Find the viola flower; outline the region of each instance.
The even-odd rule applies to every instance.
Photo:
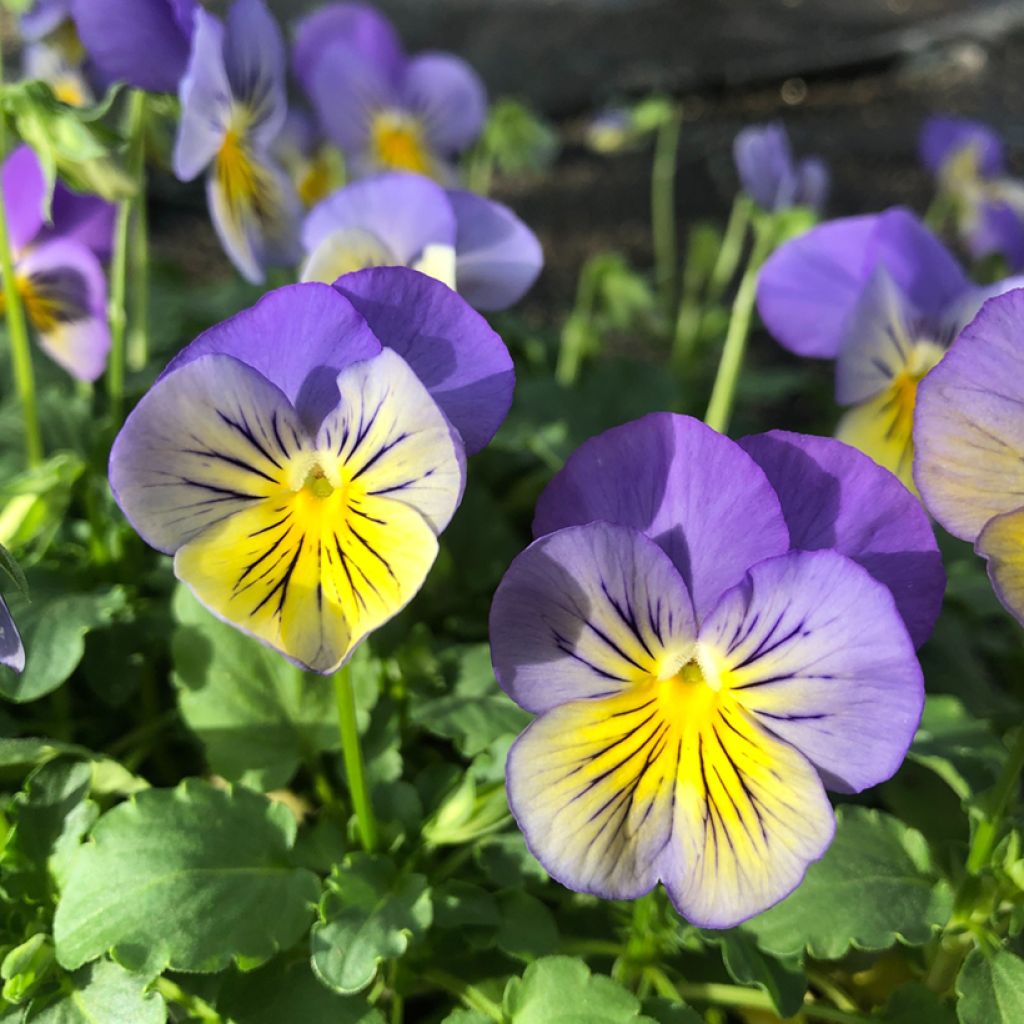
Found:
[[[98,73],[109,82],[120,82],[152,92],[175,92],[188,64],[195,13],[199,10],[196,0],[70,0],[69,6],[79,37]]]
[[[286,171],[304,208],[310,209],[344,184],[343,158],[338,150],[323,141],[312,116],[300,108],[290,107],[284,125],[274,141],[272,148],[273,157]]]
[[[286,115],[284,44],[277,26],[262,0],[234,0],[225,24],[203,10],[197,10],[189,64],[180,87],[182,113],[173,158],[175,174],[183,181],[192,180],[208,167],[207,196],[212,221],[226,253],[245,278],[254,283],[262,282],[267,265],[291,265],[299,259],[298,232],[300,205],[291,182],[270,156],[273,142],[283,126]]]
[[[373,8],[356,3],[330,4],[297,23],[292,66],[316,110],[326,134],[344,151],[351,175],[358,177],[381,170],[404,170],[444,180],[454,177],[449,162],[478,138],[485,120],[487,107],[485,88],[476,73],[462,59],[447,53],[423,53],[408,59],[391,24]]]
[[[29,147],[23,145],[14,150],[3,164],[3,189],[16,282],[29,320],[45,353],[77,379],[89,382],[102,374],[111,342],[107,320],[107,293],[105,277],[97,253],[109,252],[113,212],[111,205],[95,198],[76,195],[58,185],[54,196],[52,225],[43,224],[43,205],[47,185],[38,158]]]
[[[462,496],[465,454],[486,445],[508,410],[513,384],[511,360],[500,338],[453,291],[410,270],[389,267],[350,274],[334,287],[308,282],[271,291],[253,307],[204,333],[175,358],[129,417],[111,449],[110,482],[118,503],[144,541],[173,556],[175,573],[214,614],[277,650],[299,665],[324,674],[336,671],[366,635],[401,610],[422,584],[438,550],[437,537],[448,523]]]
[[[1020,349],[1024,326],[1024,290],[1016,289],[990,299],[955,341],[945,358],[921,383],[915,420],[915,478],[928,510],[953,535],[975,543],[975,550],[988,561],[988,572],[997,595],[1008,611],[1024,624],[1024,382],[1024,352]]]
[[[0,596],[0,664],[19,672],[23,671],[25,663],[25,651],[20,635],[6,604],[2,596]]]
[[[790,893],[831,842],[835,820],[824,789],[855,793],[889,778],[903,761],[924,704],[921,672],[901,609],[926,636],[942,595],[942,567],[923,511],[890,475],[836,441],[789,434],[766,434],[741,446],[688,417],[656,413],[591,439],[574,454],[540,498],[534,523],[535,542],[512,563],[496,594],[490,618],[492,653],[498,681],[517,704],[539,716],[512,746],[507,765],[508,799],[531,850],[553,877],[574,890],[612,898],[637,898],[661,880],[678,911],[697,925],[725,929],[763,910]]]
[[[917,386],[926,373],[937,363],[962,326],[970,320],[988,292],[973,285],[953,256],[912,214],[898,208],[880,214],[845,218],[826,223],[781,246],[765,263],[758,284],[758,306],[762,319],[777,341],[795,354],[837,359],[836,400],[851,409],[839,422],[836,436],[870,455],[912,487],[913,442],[912,428]],[[998,290],[1012,286],[1012,279],[994,287]]]
[[[72,0],[36,0],[19,18],[19,29],[22,38],[29,43],[42,40],[56,32],[68,23],[71,17]]]
[[[95,99],[91,85],[81,65],[68,58],[67,54],[59,47],[43,41],[26,44],[22,57],[22,77],[27,80],[38,80],[47,82],[58,100],[72,107],[85,107],[91,105]]]
[[[997,253],[1002,255],[1013,270],[1024,269],[1024,181],[1012,178],[1007,173],[1003,142],[992,128],[980,122],[959,117],[937,116],[928,119],[923,126],[920,139],[920,153],[922,161],[935,178],[941,195],[952,202],[958,233],[973,258],[978,259]]]
[[[476,308],[490,311],[506,308],[520,299],[535,281],[544,262],[540,245],[533,233],[506,206],[466,191],[448,190],[418,175],[393,173],[357,181],[323,200],[307,215],[301,236],[307,254],[301,279],[331,282],[346,272],[368,266],[401,265],[412,267],[456,289]]]
[[[789,138],[784,126],[779,122],[745,128],[736,135],[733,147],[734,159],[742,188],[760,208],[768,212],[776,212],[798,206],[805,206],[819,213],[824,209],[829,189],[829,173],[824,161],[817,157],[807,157],[798,161],[794,159]]]

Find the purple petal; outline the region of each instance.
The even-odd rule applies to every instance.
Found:
[[[30,9],[19,17],[19,27],[22,38],[28,42],[38,42],[55,30],[67,19],[71,17],[71,8],[72,0],[35,0]]]
[[[40,241],[61,238],[77,241],[88,248],[101,260],[109,259],[112,249],[116,206],[96,196],[74,192],[57,181],[52,202],[52,226],[44,226],[39,236]]]
[[[212,354],[229,355],[254,369],[282,391],[312,433],[338,402],[337,375],[344,367],[378,354],[382,347],[366,323],[349,302],[330,286],[307,282],[270,291],[252,307],[205,331],[173,359],[159,379],[200,357]]]
[[[488,311],[505,309],[520,300],[534,283],[543,265],[543,255],[540,244],[533,232],[506,206],[466,191],[450,190],[448,195],[456,222],[456,283],[458,291],[476,308]]]
[[[938,315],[970,286],[966,276],[948,251],[914,216],[896,208],[882,214],[839,219],[821,225],[782,245],[766,262],[759,276],[757,303],[762,320],[779,343],[798,355],[833,359],[840,350],[846,322],[863,289],[878,266],[884,266],[909,299],[925,313]]]
[[[312,252],[329,236],[340,230],[356,229],[370,233],[384,243],[400,265],[410,266],[430,244],[452,246],[456,245],[456,221],[444,190],[437,184],[416,174],[391,173],[367,178],[344,187],[316,205],[306,217],[302,230],[302,241],[307,254]]]
[[[991,518],[1017,510],[1024,502],[1024,362],[1021,351],[1021,333],[1024,322],[1024,289],[1018,289],[989,300],[956,340],[943,360],[925,377],[918,389],[914,426],[914,478],[929,511],[951,534],[973,542]]]
[[[222,144],[231,112],[232,95],[224,60],[224,26],[218,19],[201,10],[195,16],[196,23],[187,70],[180,84],[181,114],[173,157],[174,174],[183,181],[192,180],[215,158]]]
[[[738,582],[754,562],[789,550],[789,536],[778,498],[761,469],[736,443],[689,417],[659,412],[606,432],[582,444],[539,497],[532,531],[538,537],[566,527],[600,520],[639,529],[658,543],[668,554],[687,583],[699,620],[708,613],[724,591]]]
[[[822,159],[815,157],[809,157],[800,161],[797,168],[798,184],[796,202],[819,213],[825,208],[830,190],[831,181],[828,167]]]
[[[843,345],[837,360],[836,397],[839,404],[846,406],[863,402],[881,393],[902,373],[908,369],[921,325],[921,313],[910,301],[892,278],[884,266],[879,266],[867,283],[848,318]]]
[[[384,79],[397,85],[405,65],[405,58],[401,42],[391,23],[373,7],[358,3],[332,3],[299,20],[295,27],[292,60],[294,73],[309,95],[313,93],[313,73],[324,57],[325,51],[334,43],[342,43],[361,55],[368,63],[378,68]]]
[[[742,188],[763,210],[772,211],[777,210],[784,182],[794,177],[794,164],[788,136],[784,127],[780,122],[759,126],[751,126],[742,130],[736,135],[733,145],[734,158]]]
[[[854,560],[890,589],[916,648],[920,646],[931,633],[940,610],[945,584],[945,573],[930,522],[919,502],[896,478],[862,453],[833,439],[776,431],[744,438],[739,443],[763,469],[780,500],[794,550],[832,549]]]
[[[1011,269],[1016,270],[1024,269],[1024,214],[1010,203],[1005,201],[982,200],[977,209],[977,215],[965,229],[965,242],[974,259],[982,259],[995,253],[1002,255]]]
[[[19,145],[4,161],[2,171],[2,185],[10,244],[15,252],[23,248],[36,237],[43,225],[43,205],[46,189],[46,185],[41,165],[34,151],[28,145]]]
[[[691,601],[685,584],[667,556],[652,540],[635,530],[602,522],[561,530],[537,540],[515,559],[497,589],[490,613],[490,637],[493,663],[499,684],[525,710],[539,714],[566,702],[616,695],[652,678],[671,677],[689,659],[697,632]]]
[[[2,596],[0,596],[0,663],[17,672],[23,671],[25,664],[25,653],[23,644],[15,623]]]
[[[726,594],[701,628],[698,647],[712,652],[707,655],[731,696],[777,737],[793,745],[823,772],[830,787],[855,793],[889,778],[900,766],[919,723],[924,698],[923,677],[914,649],[889,590],[853,561],[833,551],[794,552],[753,566],[744,582]]]
[[[185,71],[189,58],[189,32],[183,17],[189,6],[169,0],[72,0],[72,12],[79,35],[86,50],[101,73],[111,81],[123,81],[133,86],[153,92],[175,92]]]
[[[293,184],[286,174],[269,159],[254,153],[247,153],[240,158],[248,166],[243,179],[251,184],[253,190],[246,196],[232,191],[233,171],[218,158],[207,178],[207,197],[213,225],[225,251],[240,273],[251,283],[262,283],[266,269],[273,266],[289,266],[299,261],[301,250],[299,235],[302,212],[301,205]]]
[[[490,441],[510,409],[514,383],[513,362],[502,340],[490,327],[485,319],[446,286],[418,272],[402,268],[376,268],[345,275],[334,286],[361,314],[382,345],[395,350],[412,367],[460,435],[469,454],[479,451]]]
[[[235,100],[249,111],[248,138],[257,149],[264,149],[269,146],[283,126],[287,111],[285,91],[286,57],[284,44],[279,27],[262,0],[234,0],[228,14],[224,47],[224,61],[228,79]]]
[[[464,60],[447,53],[423,53],[409,62],[402,88],[403,98],[410,109],[419,114],[435,150],[446,156],[453,156],[471,145],[480,134],[487,114],[487,98],[484,86],[478,75]]]
[[[308,94],[326,135],[353,161],[364,157],[367,150],[371,118],[376,111],[396,106],[395,88],[384,69],[369,57],[341,40],[324,46],[322,56],[309,71]]]
[[[38,332],[40,345],[49,356],[78,380],[93,381],[103,373],[111,343],[107,317],[107,294],[105,277],[96,255],[78,241],[59,239],[32,248],[18,264],[18,273],[26,278],[30,298],[26,303],[29,318]]]
[[[982,177],[995,177],[1005,172],[1005,159],[1003,142],[995,131],[984,123],[965,118],[945,116],[932,116],[924,123],[919,140],[919,150],[922,163],[936,176],[941,172],[947,160],[969,146],[975,150],[978,160],[978,169]]]

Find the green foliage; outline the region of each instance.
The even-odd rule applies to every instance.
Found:
[[[959,996],[958,1017],[960,1024],[1015,1024],[1024,1018],[1024,960],[1008,950],[1002,948],[989,956],[977,949],[971,952],[964,964],[956,983],[957,992]]]
[[[173,681],[179,689],[179,703],[184,720],[202,742],[210,768],[229,780],[269,791],[289,783],[299,765],[339,746],[338,735],[333,721],[334,703],[329,681],[313,682],[269,649],[215,618],[181,585],[174,596],[173,609],[177,625],[172,639]]]
[[[805,952],[818,959],[839,959],[851,949],[884,950],[899,942],[911,945],[924,944],[949,918],[952,908],[952,892],[947,882],[937,880],[925,839],[893,817],[875,811],[852,807],[840,810],[836,838],[820,862],[811,866],[802,885],[785,900],[743,926],[763,950],[785,960]]]
[[[427,880],[419,874],[400,874],[387,859],[354,854],[336,868],[328,880],[320,909],[320,919],[313,929],[311,938],[313,970],[323,983],[338,993],[349,994],[364,990],[373,980],[379,964],[384,960],[398,958],[405,953],[411,937],[422,934],[430,926],[433,910]]]
[[[230,961],[253,966],[294,943],[308,927],[319,886],[313,873],[291,865],[288,852],[295,839],[295,820],[286,809],[240,787],[228,792],[191,779],[174,790],[148,790],[105,813],[74,857],[55,918],[54,932],[58,961],[72,970],[111,950],[119,961],[149,978],[167,967],[187,971],[222,970]]]
[[[145,991],[144,979],[114,962],[104,959],[86,966],[68,977],[61,991],[48,1000],[32,1004],[23,1020],[25,1024],[146,1024],[164,1024],[167,1018],[167,1010],[162,997],[157,992]]]

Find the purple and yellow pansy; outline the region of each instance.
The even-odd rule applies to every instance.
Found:
[[[112,448],[109,479],[121,508],[147,543],[174,556],[175,573],[212,612],[306,668],[326,674],[338,669],[367,634],[397,613],[417,593],[438,552],[438,538],[463,496],[465,456],[486,444],[508,411],[513,385],[512,361],[498,335],[450,289],[410,269],[382,268],[350,274],[332,286],[308,282],[271,291],[252,308],[207,331],[176,357],[129,417]]]
[[[495,596],[491,614],[492,655],[498,681],[515,702],[538,717],[513,746],[506,766],[510,805],[533,853],[553,877],[575,890],[612,898],[636,898],[661,881],[679,912],[697,925],[728,928],[782,899],[830,844],[835,822],[825,789],[856,793],[886,779],[899,767],[916,729],[923,703],[922,676],[914,650],[935,624],[944,584],[941,562],[926,515],[904,486],[864,456],[835,440],[776,432],[733,442],[687,416],[654,414],[591,439],[575,453],[540,498],[534,523],[535,542],[511,565]]]

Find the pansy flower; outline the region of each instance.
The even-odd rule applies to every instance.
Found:
[[[271,147],[286,118],[284,44],[277,26],[262,0],[234,0],[225,24],[203,10],[197,10],[190,59],[180,89],[182,112],[174,153],[174,171],[181,180],[191,180],[208,168],[207,197],[213,224],[225,250],[242,275],[252,282],[262,282],[266,266],[292,264],[299,258],[298,235],[300,205],[292,183],[271,157]]]
[[[289,175],[304,208],[311,208],[344,184],[343,158],[338,150],[323,140],[312,115],[303,109],[292,106],[288,111],[284,125],[274,141],[272,148],[273,156]]]
[[[20,673],[25,668],[25,651],[20,635],[2,595],[0,595],[0,664]]]
[[[841,405],[851,407],[838,424],[837,436],[865,452],[912,487],[912,422],[918,383],[942,356],[958,331],[973,315],[989,291],[974,286],[950,252],[909,212],[896,208],[878,215],[851,217],[828,222],[781,246],[766,262],[759,278],[757,306],[764,322],[777,341],[795,354],[837,359],[836,398]],[[996,290],[1011,286],[1012,281],[995,286]]]
[[[915,419],[915,478],[927,508],[951,534],[974,543],[976,551],[988,561],[988,571],[997,595],[1008,610],[1024,625],[1024,347],[1024,289],[1016,289],[991,299],[959,336],[944,359],[921,383]]]
[[[453,176],[448,162],[474,142],[483,128],[488,103],[483,84],[467,63],[452,54],[431,52],[408,58],[391,24],[371,7],[356,3],[332,3],[298,22],[292,64],[328,135],[344,152],[354,177],[382,170],[406,170],[444,180]]]
[[[856,793],[891,776],[901,763],[918,723],[923,701],[922,675],[914,649],[934,624],[944,584],[941,563],[926,515],[903,486],[868,459],[834,440],[775,432],[736,443],[689,417],[656,413],[589,440],[572,456],[539,499],[534,524],[535,542],[514,561],[496,592],[489,626],[497,680],[516,703],[538,716],[511,748],[507,766],[508,800],[531,850],[553,877],[574,890],[612,898],[638,898],[661,880],[681,914],[698,925],[727,928],[770,906],[791,891],[833,838],[834,818],[825,789]]]
[[[152,92],[175,92],[187,66],[195,12],[199,9],[196,0],[70,0],[71,13],[81,41],[100,76],[110,82],[122,82]]]
[[[1012,270],[1024,269],[1024,181],[1012,178],[1007,173],[1003,143],[995,131],[981,122],[959,117],[937,116],[926,120],[921,132],[920,151],[922,161],[935,178],[941,194],[952,202],[957,231],[972,257],[980,259],[995,253],[1002,254]]]
[[[450,289],[409,269],[384,267],[346,276],[334,287],[310,282],[273,290],[254,306],[204,333],[176,357],[126,421],[112,448],[109,479],[121,508],[147,543],[173,556],[175,573],[213,613],[315,672],[330,673],[340,666],[364,637],[403,608],[422,584],[439,548],[437,540],[462,498],[465,454],[485,445],[508,411],[513,383],[511,360],[498,335]]]
[[[104,273],[97,254],[109,253],[113,208],[98,198],[77,195],[58,185],[54,195],[51,226],[44,223],[43,212],[46,183],[37,155],[26,145],[16,148],[3,164],[3,188],[16,283],[31,324],[45,353],[80,381],[94,381],[103,372],[111,342],[106,316],[107,291]]]
[[[743,190],[765,211],[774,212],[804,205],[819,213],[824,208],[829,188],[829,173],[824,161],[817,157],[807,157],[795,161],[788,135],[783,125],[779,122],[745,128],[736,135],[733,146],[734,160]]]
[[[307,253],[301,278],[331,282],[345,272],[369,266],[402,265],[413,267],[455,288],[477,309],[498,310],[516,303],[535,281],[543,262],[540,245],[533,233],[506,206],[466,191],[448,190],[416,174],[390,173],[358,181],[338,191],[317,205],[305,219],[301,238]]]

